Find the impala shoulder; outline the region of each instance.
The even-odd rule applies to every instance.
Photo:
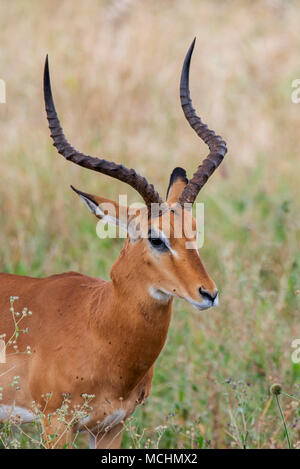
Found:
[[[101,279],[96,277],[85,275],[74,271],[70,271],[64,273],[51,275],[51,276],[44,278],[44,281],[49,282],[54,282],[64,280],[65,282],[78,283],[84,285],[97,282],[101,284],[105,281]]]
[[[54,274],[46,278],[49,279],[53,279],[73,277],[86,277],[86,276],[77,272],[73,271],[68,271],[70,272],[66,272],[58,274]]]

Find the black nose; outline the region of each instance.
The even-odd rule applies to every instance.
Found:
[[[200,286],[199,291],[200,293],[204,299],[208,299],[212,301],[213,302],[216,298],[218,294],[218,293],[217,289],[214,294],[213,294],[206,290],[201,287]]]

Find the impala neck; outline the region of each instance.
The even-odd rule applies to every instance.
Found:
[[[97,330],[101,331],[101,340],[107,342],[111,366],[115,370],[117,389],[122,392],[124,398],[138,383],[152,366],[160,353],[165,343],[172,313],[172,298],[167,301],[161,301],[153,298],[149,293],[150,284],[137,267],[136,263],[131,264],[123,251],[111,270],[111,277],[112,281],[107,283],[101,298],[101,311],[98,317]]]

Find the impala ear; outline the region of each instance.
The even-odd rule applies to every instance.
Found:
[[[177,202],[185,187],[188,183],[188,178],[187,180],[186,172],[183,168],[177,167],[173,170],[173,171],[171,175],[166,197],[167,201],[167,202],[170,206],[173,203]]]
[[[116,225],[120,226],[127,231],[128,207],[120,205],[112,200],[97,196],[82,192],[71,186],[72,190],[76,192],[86,205],[93,214],[98,218],[105,222]]]

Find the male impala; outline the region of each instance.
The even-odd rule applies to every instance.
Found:
[[[116,224],[120,223],[128,229],[127,238],[119,257],[111,269],[111,281],[107,282],[101,279],[71,272],[40,279],[0,273],[0,332],[9,337],[15,332],[12,317],[8,307],[10,296],[18,295],[18,311],[27,306],[32,312],[32,316],[25,320],[30,333],[20,335],[18,341],[20,352],[30,346],[32,355],[10,354],[11,348],[7,348],[7,363],[0,365],[0,384],[3,388],[0,415],[3,420],[13,413],[25,422],[33,420],[32,400],[44,407],[46,393],[53,393],[44,412],[52,416],[44,421],[44,441],[47,446],[61,447],[71,440],[73,431],[80,430],[90,432],[91,448],[118,448],[121,442],[123,423],[139,404],[149,395],[155,362],[165,343],[172,312],[173,296],[183,298],[201,311],[217,304],[218,294],[215,284],[206,271],[199,256],[195,239],[184,234],[175,237],[175,230],[184,213],[195,230],[195,221],[186,206],[194,202],[200,190],[223,159],[227,151],[225,142],[204,124],[195,113],[189,94],[189,70],[195,39],[187,52],[182,71],[180,89],[181,104],[186,118],[201,139],[208,145],[210,152],[189,182],[184,169],[176,168],[172,173],[165,204],[151,184],[133,170],[118,164],[79,153],[66,140],[56,112],[52,96],[47,58],[44,73],[44,97],[51,135],[58,152],[68,160],[89,169],[111,176],[132,186],[143,198],[146,205],[137,213],[104,198],[74,190],[97,217]],[[59,424],[55,410],[61,406],[64,394],[69,395],[70,410],[81,404],[84,392],[94,396],[90,415],[57,435]],[[20,391],[12,392],[11,382],[18,375]],[[170,218],[170,232],[167,236],[163,229],[165,217]],[[149,209],[152,204],[162,204],[160,209],[150,216]],[[48,436],[56,432],[56,439],[49,444]],[[138,222],[146,236],[138,235]],[[120,216],[121,211],[126,214],[125,219]]]

